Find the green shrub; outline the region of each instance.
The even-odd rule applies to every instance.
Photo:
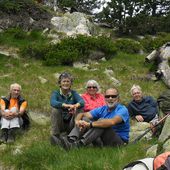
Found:
[[[42,59],[44,64],[47,65],[71,65],[76,61],[87,61],[87,58],[88,60],[90,55],[89,55],[92,50],[97,50],[101,51],[105,53],[107,59],[116,54],[116,49],[111,39],[103,37],[89,37],[81,35],[80,35],[75,38],[70,37],[70,38],[63,39],[60,43],[53,45],[30,45],[26,48],[21,51],[22,56],[27,56],[32,57],[38,59]]]
[[[16,47],[20,49],[21,50],[21,54],[24,53],[23,57],[24,55],[25,57],[25,52],[28,51],[32,50],[30,49],[32,48],[37,50],[37,49],[39,45],[41,51],[42,49],[41,45],[42,46],[44,47],[44,43],[45,44],[49,43],[49,38],[48,38],[39,31],[35,30],[28,32],[25,31],[20,28],[10,28],[2,32],[0,32],[0,44],[2,44],[8,46]]]
[[[149,52],[157,48],[162,44],[162,40],[160,39],[154,38],[151,36],[146,36],[145,38],[141,40],[141,43],[143,47],[146,52]]]
[[[147,52],[151,52],[151,51],[160,47],[164,44],[170,41],[170,34],[160,33],[159,34],[157,37],[153,37],[148,35],[143,39],[140,41],[142,46],[143,46],[143,49]]]
[[[28,35],[28,37],[31,39],[35,39],[33,40],[39,39],[43,37],[41,32],[36,30],[32,30]]]
[[[19,11],[20,7],[19,5],[14,3],[14,1],[6,0],[2,1],[0,3],[0,9],[1,11],[10,12],[12,11],[15,12]]]
[[[49,50],[50,50],[49,46],[45,44],[34,43],[29,45],[25,48],[26,47],[21,48],[20,53],[21,56],[24,57],[33,58],[43,60],[46,58],[44,57],[45,55],[48,51]]]
[[[48,66],[54,65],[52,66],[59,65],[72,65],[73,63],[73,62],[77,61],[78,56],[78,52],[76,50],[72,50],[64,49],[66,50],[50,51],[45,55],[45,59],[44,64]]]
[[[22,39],[26,39],[27,37],[27,33],[21,29],[19,28],[10,28],[6,30],[5,29],[4,34],[6,34],[8,36],[12,36],[14,40],[15,39],[18,40]]]
[[[30,4],[34,3],[33,0],[3,0],[1,1],[0,2],[0,10],[4,12],[11,13],[11,12],[14,13],[19,13],[22,7],[28,4]]]
[[[17,40],[22,39],[26,39],[27,37],[27,36],[26,32],[20,29],[17,29],[17,27],[13,35],[15,40],[16,38]]]
[[[117,51],[117,49],[115,45],[111,39],[106,37],[101,36],[97,38],[95,38],[95,45],[97,49],[105,53],[106,55],[106,59],[110,59],[112,56],[116,55]]]
[[[142,13],[144,14],[140,13],[142,14],[137,14],[136,16],[130,17],[126,17],[126,22],[124,24],[124,29],[126,29],[126,35],[130,34],[133,35],[144,35],[148,34],[151,35],[155,35],[159,32],[161,31],[164,32],[170,32],[169,28],[170,26],[170,14],[164,15],[163,14],[161,15],[153,16],[149,15]]]
[[[115,45],[117,47],[118,51],[128,53],[134,54],[135,53],[139,53],[140,50],[142,46],[141,46],[139,42],[138,42],[134,40],[128,39],[123,38],[125,39],[120,39],[116,40]]]

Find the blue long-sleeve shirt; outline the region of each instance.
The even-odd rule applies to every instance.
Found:
[[[70,91],[70,95],[66,96],[65,96],[59,92],[61,91],[59,90],[55,90],[57,91],[53,91],[51,95],[50,103],[52,107],[59,109],[63,107],[62,106],[63,103],[68,104],[74,104],[78,103],[80,104],[80,108],[83,108],[84,106],[84,101],[83,99],[76,91],[72,90]]]
[[[128,105],[128,110],[130,114],[131,117],[135,117],[137,115],[141,115],[144,119],[145,122],[150,122],[156,115],[157,113],[158,115],[158,106],[156,101],[150,96],[146,96],[139,102],[134,101],[136,100],[132,100]]]

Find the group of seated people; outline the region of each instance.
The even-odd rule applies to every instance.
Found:
[[[99,92],[99,84],[94,80],[89,80],[86,85],[86,92],[80,96],[77,92],[71,89],[73,79],[70,74],[65,72],[60,75],[58,84],[60,88],[52,93],[50,102],[52,107],[52,113],[51,117],[52,127],[52,134],[50,139],[52,145],[58,145],[66,149],[77,147],[85,146],[90,144],[94,144],[94,145],[99,143],[103,146],[118,146],[126,144],[129,142],[130,120],[130,115],[134,119],[139,122],[149,122],[153,126],[157,123],[158,119],[158,106],[156,100],[149,96],[143,96],[141,88],[137,85],[133,85],[131,89],[132,100],[127,107],[121,104],[119,98],[120,97],[118,89],[114,88],[110,88],[105,91],[104,95]],[[64,131],[67,135],[62,135]]]
[[[138,122],[150,122],[153,126],[158,120],[158,109],[157,102],[152,97],[148,96],[144,97],[141,88],[137,85],[133,85],[130,91],[133,99],[128,105],[127,107],[121,104],[119,99],[120,95],[118,89],[114,88],[109,88],[105,91],[104,95],[100,93],[100,88],[98,83],[94,80],[90,80],[85,84],[86,92],[80,96],[75,90],[72,90],[73,78],[71,74],[64,72],[58,78],[59,89],[52,92],[50,103],[52,107],[51,118],[52,133],[50,139],[52,145],[58,145],[66,149],[84,146],[91,144],[98,146],[118,146],[126,144],[129,142],[130,121],[130,116]],[[15,141],[15,133],[18,128],[22,128],[25,129],[29,127],[29,119],[26,112],[27,106],[27,101],[21,97],[21,85],[15,83],[10,86],[10,94],[6,97],[2,97],[0,101],[1,109],[1,130],[0,143],[11,143]]]

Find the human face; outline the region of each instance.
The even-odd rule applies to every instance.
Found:
[[[96,94],[98,90],[96,85],[89,83],[87,87],[87,93],[91,95],[95,95]]]
[[[60,86],[62,90],[69,90],[71,87],[71,80],[68,78],[63,78],[61,81]]]
[[[105,94],[105,98],[106,104],[107,104],[109,108],[114,108],[116,104],[117,104],[119,100],[119,96],[117,90],[115,89],[108,89]]]
[[[21,91],[19,87],[18,86],[14,86],[11,90],[11,97],[13,98],[17,98],[20,94]]]
[[[143,96],[141,91],[137,89],[134,89],[132,92],[132,94],[133,100],[138,101],[138,102],[142,100],[142,96]]]

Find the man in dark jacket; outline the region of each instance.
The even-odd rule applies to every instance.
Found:
[[[150,96],[143,96],[142,92],[141,87],[137,85],[133,85],[131,89],[131,94],[133,98],[133,99],[128,105],[128,110],[129,112],[131,117],[135,119],[139,122],[149,122],[153,124],[154,125],[158,119],[158,106],[156,100],[155,100]]]

